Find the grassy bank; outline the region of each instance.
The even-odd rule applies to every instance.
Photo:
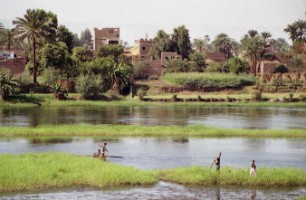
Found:
[[[130,167],[121,166],[96,159],[61,153],[42,153],[36,154],[11,155],[5,154],[0,156],[0,192],[27,191],[32,191],[43,190],[52,188],[75,187],[96,187],[100,188],[104,187],[128,185],[137,185],[152,184],[158,181],[158,172],[140,170]]]
[[[267,137],[275,138],[277,137],[296,138],[306,138],[306,130],[299,129],[281,130],[275,130],[243,129],[233,129],[219,128],[200,126],[149,126],[127,125],[85,125],[79,124],[77,125],[50,125],[34,127],[0,127],[0,136],[5,137],[15,137],[19,136],[22,137],[45,136],[114,136],[112,137],[121,136],[153,137],[170,136],[183,136],[187,137],[191,136],[196,137]]]
[[[30,94],[12,97],[8,100],[0,103],[0,107],[15,107],[44,106],[111,106],[192,106],[196,105],[201,106],[226,106],[249,107],[278,107],[301,108],[306,108],[306,102],[259,102],[249,101],[245,102],[246,99],[252,98],[252,94],[212,94],[214,93],[204,94],[193,93],[191,94],[177,94],[176,97],[183,100],[180,102],[172,102],[173,94],[165,94],[144,96],[147,98],[151,98],[162,101],[156,102],[150,102],[140,101],[138,97],[131,98],[130,96],[117,98],[107,101],[103,101],[99,100],[95,101],[89,100],[79,100],[79,94],[69,94],[70,98],[75,100],[58,100],[54,99],[53,94]],[[188,99],[192,98],[197,99],[199,95],[204,99],[210,99],[217,100],[214,102],[185,102],[184,99]],[[272,94],[264,93],[263,96],[265,98],[271,99],[288,97],[289,94]],[[227,101],[232,98],[239,100],[239,102],[229,102]],[[171,101],[163,104],[162,100],[169,100]],[[294,98],[298,98],[300,94],[294,94]]]
[[[5,163],[0,165],[0,192],[4,193],[22,191],[37,191],[67,187],[68,188],[81,188],[86,187],[101,188],[132,185],[144,185],[153,184],[161,180],[174,182],[189,185],[208,185],[235,186],[251,186],[272,187],[285,186],[283,187],[306,186],[306,172],[302,170],[290,168],[258,168],[256,177],[250,177],[247,169],[236,169],[222,166],[220,176],[215,170],[201,167],[189,167],[160,170],[142,170],[131,167],[117,165],[89,157],[84,157],[70,154],[58,153],[29,153],[27,154],[16,155],[4,154],[0,155],[0,162]]]
[[[209,170],[209,168],[199,167],[185,167],[183,168],[178,168],[163,170],[161,172],[161,178],[162,180],[174,182],[182,184],[191,185],[210,185],[233,186],[255,186],[270,187],[287,186],[306,186],[306,172],[302,170],[298,169],[290,168],[258,168],[256,177],[250,177],[248,169],[238,169],[226,167],[221,167],[220,174],[214,169]]]

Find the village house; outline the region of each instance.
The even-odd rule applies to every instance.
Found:
[[[133,59],[139,59],[137,58],[144,59],[149,59],[149,52],[151,48],[154,44],[154,41],[151,39],[140,39],[135,41],[135,44],[130,50],[131,55]]]
[[[105,45],[114,44],[119,44],[120,40],[120,28],[102,28],[100,31],[98,28],[94,28],[93,35],[93,50],[98,50],[101,46]]]

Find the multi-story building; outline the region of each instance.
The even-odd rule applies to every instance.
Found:
[[[135,43],[134,47],[130,50],[132,57],[138,59],[136,58],[144,59],[148,59],[150,48],[154,45],[154,41],[151,39],[139,39],[141,40],[136,40]]]
[[[100,31],[98,28],[94,28],[93,37],[94,39],[93,44],[93,48],[94,50],[98,50],[101,46],[111,44],[119,44],[120,40],[120,28],[102,28]]]

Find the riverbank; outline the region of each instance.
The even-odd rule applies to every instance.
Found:
[[[81,100],[79,94],[70,94],[69,96],[70,100],[58,100],[54,99],[53,94],[25,94],[27,95],[14,96],[0,104],[1,107],[20,107],[43,106],[151,106],[149,105],[156,106],[191,106],[195,105],[208,106],[222,106],[245,107],[276,107],[299,108],[306,108],[306,102],[288,102],[254,101],[250,101],[252,94],[233,94],[229,95],[221,94],[205,94],[200,95],[192,94],[179,94],[175,95],[175,99],[173,100],[174,96],[169,94],[144,96],[146,97],[143,99],[150,99],[153,101],[141,101],[136,95],[135,98],[118,96],[107,96],[102,100]],[[266,99],[286,98],[289,99],[289,94],[267,94],[269,93],[261,95]],[[294,94],[293,98],[299,98],[300,94]]]
[[[239,169],[227,167],[222,167],[220,175],[213,169],[209,170],[209,167],[189,167],[160,170],[142,170],[131,167],[117,165],[97,159],[69,154],[59,153],[29,153],[18,155],[4,154],[0,155],[0,162],[6,164],[0,165],[0,193],[24,191],[39,191],[60,188],[104,188],[121,186],[152,185],[161,180],[179,183],[181,184],[198,186],[203,185],[237,186],[254,187],[283,187],[306,186],[306,172],[300,169],[288,168],[258,168],[256,177],[250,177],[247,169]]]
[[[75,125],[45,125],[34,127],[8,127],[0,126],[0,137],[23,137],[46,136],[50,137],[81,136],[89,136],[96,137],[94,136],[113,137],[133,136],[142,137],[232,137],[271,138],[306,138],[306,130],[300,129],[281,130],[243,129],[235,129],[221,128],[202,126],[151,126],[129,125],[90,125],[79,124]]]

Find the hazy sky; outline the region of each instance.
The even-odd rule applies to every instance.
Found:
[[[283,37],[288,39],[288,35],[282,31],[288,24],[300,19],[305,19],[306,4],[306,0],[107,0],[17,0],[0,0],[0,21],[7,27],[12,27],[12,20],[25,14],[26,9],[41,8],[57,14],[59,24],[66,25],[72,32],[79,33],[87,27],[91,30],[95,27],[99,28],[106,27],[120,27],[121,35],[121,39],[128,42],[132,46],[135,39],[145,38],[146,34],[149,38],[153,38],[159,29],[164,29],[167,33],[172,33],[173,28],[183,24],[189,29],[191,39],[202,37],[207,34],[213,39],[216,34],[223,32],[238,40],[250,29],[254,29],[260,32],[264,31],[268,31],[272,34],[274,38]]]

